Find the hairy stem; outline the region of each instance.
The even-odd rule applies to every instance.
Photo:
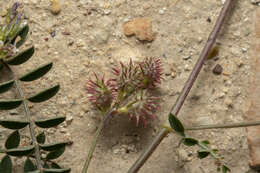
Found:
[[[177,116],[184,102],[198,75],[203,65],[203,63],[207,57],[215,42],[218,34],[224,22],[224,20],[228,13],[231,8],[232,0],[226,0],[223,8],[222,9],[211,34],[209,35],[208,40],[202,52],[187,81],[184,86],[180,95],[171,110],[171,113]],[[138,172],[138,171],[146,161],[157,147],[163,139],[168,133],[167,129],[163,128],[148,147],[141,155],[138,159],[129,170],[128,173],[134,173]]]
[[[93,154],[94,153],[98,138],[100,135],[102,131],[102,130],[106,124],[108,120],[111,115],[111,113],[115,110],[113,109],[109,110],[104,116],[104,118],[100,124],[96,132],[93,140],[92,141],[89,152],[88,153],[86,160],[84,164],[84,166],[82,170],[82,173],[86,173],[89,165],[92,158]]]
[[[24,96],[24,95],[18,80],[16,78],[15,80],[15,84],[18,92],[20,96],[23,100],[23,103],[27,119],[30,123],[29,124],[29,128],[32,141],[35,148],[36,163],[37,169],[41,171],[42,169],[40,153],[39,147],[35,136],[34,128],[34,124],[32,119],[31,118],[31,117],[28,105],[25,97]]]
[[[256,126],[260,125],[260,121],[255,121],[253,122],[244,122],[238,123],[222,124],[218,124],[202,125],[198,126],[186,127],[185,130],[197,130],[210,129],[225,128],[236,128],[243,127]]]

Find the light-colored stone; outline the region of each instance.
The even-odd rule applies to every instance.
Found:
[[[148,18],[136,18],[128,22],[123,24],[124,35],[129,36],[135,35],[139,40],[144,41],[153,41],[155,37],[155,34],[152,29],[152,21]]]

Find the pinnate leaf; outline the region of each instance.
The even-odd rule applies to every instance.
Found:
[[[72,170],[69,168],[65,169],[44,169],[44,171],[42,172],[47,173],[68,173]]]
[[[31,158],[27,158],[24,165],[24,173],[27,173],[32,171],[36,171],[36,169],[37,169],[35,164],[29,159]]]
[[[31,146],[24,147],[12,149],[6,150],[6,152],[8,155],[15,156],[25,156],[29,154],[34,150],[34,146],[31,145]]]
[[[65,146],[58,149],[59,150],[51,151],[51,152],[47,154],[46,159],[47,160],[51,160],[56,159],[61,156],[64,152],[65,150]]]
[[[29,123],[28,121],[18,120],[0,120],[0,125],[4,127],[10,129],[12,129],[16,130],[21,129],[27,126]]]
[[[23,101],[22,99],[14,99],[10,100],[0,100],[0,110],[7,110],[14,109],[20,106]]]
[[[0,165],[0,172],[3,173],[12,173],[12,162],[10,156],[6,155],[2,158]]]
[[[59,116],[61,117],[57,117],[46,119],[40,120],[36,120],[35,123],[38,127],[45,128],[49,128],[54,127],[60,124],[64,121],[65,121],[66,117],[64,116]]]
[[[11,80],[0,84],[0,93],[3,93],[7,91],[13,86],[14,82],[14,80]]]
[[[57,143],[45,144],[40,144],[41,149],[45,150],[46,151],[52,151],[57,150],[61,148],[66,146],[67,143],[65,142],[61,142]]]
[[[60,86],[58,85],[54,85],[56,86],[47,89],[27,99],[29,100],[29,101],[37,103],[45,101],[49,99],[55,95],[56,95],[56,94],[59,90]]]
[[[31,58],[34,53],[34,47],[31,47],[27,49],[11,58],[6,60],[6,63],[10,65],[19,65],[25,62]]]
[[[183,136],[185,136],[184,131],[184,127],[181,122],[176,116],[171,113],[170,112],[169,118],[169,122],[171,127],[177,132]]]
[[[5,143],[5,148],[8,149],[17,148],[19,146],[20,142],[20,135],[18,130],[15,131],[9,135]]]
[[[44,65],[43,65],[38,68],[34,70],[29,72],[23,76],[19,78],[20,80],[25,82],[32,81],[38,79],[46,74],[52,67],[52,64],[54,63],[49,63]]]

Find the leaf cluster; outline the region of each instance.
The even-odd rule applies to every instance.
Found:
[[[200,141],[194,138],[190,137],[185,134],[185,129],[181,121],[174,115],[170,113],[169,118],[169,122],[172,129],[180,135],[182,136],[182,143],[187,146],[193,146],[197,145],[199,148],[197,152],[197,156],[200,160],[201,159],[205,158],[210,155],[216,160],[217,170],[217,171],[221,171],[224,173],[231,172],[230,168],[222,161],[223,159],[217,153],[217,149],[211,149],[209,145],[210,143],[208,140]]]
[[[17,53],[13,56],[8,58],[4,58],[0,60],[0,67],[8,69],[12,74],[12,79],[4,82],[0,84],[0,94],[9,91],[14,86],[19,94],[19,98],[11,99],[0,99],[0,110],[9,110],[17,108],[22,105],[24,107],[26,118],[16,119],[10,118],[0,119],[0,125],[5,128],[12,130],[5,141],[4,147],[1,151],[4,155],[1,160],[0,165],[0,173],[12,173],[13,166],[12,157],[26,157],[24,164],[24,172],[29,173],[66,173],[70,172],[70,168],[63,168],[57,164],[54,160],[60,157],[64,153],[67,142],[46,143],[46,135],[43,129],[55,127],[65,121],[66,117],[62,116],[58,116],[45,119],[41,119],[33,120],[30,115],[30,111],[28,106],[28,102],[34,103],[38,103],[46,101],[56,95],[59,90],[60,86],[59,84],[50,87],[31,96],[24,96],[23,91],[21,88],[20,83],[24,83],[39,79],[52,69],[53,63],[51,62],[43,65],[21,76],[15,76],[10,66],[17,66],[24,63],[32,57],[35,50],[33,46],[21,52]],[[22,45],[26,39],[29,29],[28,25],[26,25],[21,28],[16,28],[16,32],[10,36],[10,33],[7,37],[1,33],[4,38],[4,44],[13,44],[16,48]],[[21,143],[22,129],[28,126],[30,130],[30,143],[23,145]],[[10,19],[15,10],[17,4],[16,3],[8,14]],[[34,131],[35,126],[39,128],[41,132],[36,135]],[[14,41],[20,36],[20,40],[14,44]],[[2,31],[8,26],[1,26]],[[16,16],[14,20],[18,20],[20,16]],[[1,55],[1,48],[0,53]]]

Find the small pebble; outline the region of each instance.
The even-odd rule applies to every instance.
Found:
[[[176,76],[176,72],[171,72],[171,74],[170,74],[172,78],[175,78]]]
[[[48,31],[50,34],[52,38],[56,36],[56,31],[53,29],[49,29],[49,31]]]
[[[60,5],[59,0],[51,0],[51,8],[50,9],[52,14],[54,15],[58,15],[60,13],[61,9]]]
[[[213,72],[214,74],[219,75],[223,72],[223,67],[220,65],[218,64],[214,67]]]
[[[244,53],[248,50],[246,48],[242,48],[242,52]]]
[[[160,15],[164,14],[164,10],[159,10],[159,14],[162,14]]]
[[[18,115],[18,111],[16,110],[12,110],[8,113],[11,115]]]
[[[233,102],[230,98],[226,98],[224,101],[225,105],[227,105],[227,107],[232,108],[233,108]]]
[[[186,56],[182,59],[185,60],[189,60],[191,57],[191,55],[187,55],[189,56]]]

